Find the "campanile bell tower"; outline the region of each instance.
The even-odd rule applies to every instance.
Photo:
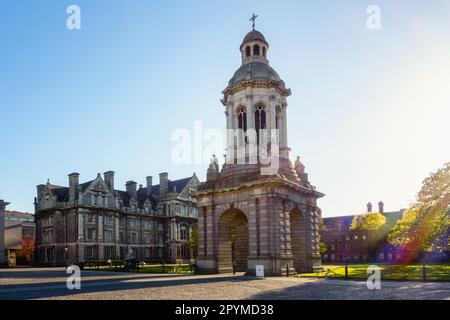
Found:
[[[318,224],[321,214],[316,202],[323,194],[319,192],[309,183],[305,168],[298,157],[294,165],[289,158],[289,151],[287,135],[287,97],[292,94],[276,71],[268,63],[269,44],[262,33],[254,29],[255,14],[252,16],[253,30],[246,34],[239,48],[241,55],[241,65],[233,75],[223,93],[222,103],[225,109],[227,134],[227,153],[226,160],[221,169],[215,156],[208,169],[206,182],[200,185],[198,191],[194,196],[198,200],[199,216],[199,234],[198,265],[200,272],[211,273],[221,273],[239,271],[254,275],[256,265],[263,265],[267,276],[283,275],[289,267],[290,272],[311,271],[320,266],[321,258],[319,251],[319,235]]]

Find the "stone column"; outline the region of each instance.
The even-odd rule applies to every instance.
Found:
[[[217,263],[216,261],[217,257],[216,250],[217,246],[217,242],[215,238],[216,232],[215,220],[214,213],[214,206],[208,205],[203,207],[206,213],[206,215],[202,212],[202,218],[199,219],[199,226],[204,225],[199,230],[204,231],[199,233],[199,242],[203,244],[199,248],[199,256],[197,261],[199,272],[204,273],[217,273]],[[204,252],[200,252],[201,249]]]
[[[282,104],[281,108],[281,123],[280,127],[281,143],[280,142],[281,147],[287,148],[288,147],[287,136],[287,106],[286,104]]]
[[[255,129],[255,118],[253,102],[253,96],[251,95],[247,95],[246,100],[246,105],[247,123],[247,129]]]

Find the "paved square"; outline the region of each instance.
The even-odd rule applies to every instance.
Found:
[[[21,269],[0,269],[0,299],[159,299],[163,300],[174,299],[190,300],[203,299],[290,299],[439,299],[450,300],[450,283],[414,282],[395,282],[383,281],[381,290],[368,290],[364,282],[333,280],[289,278],[269,278],[261,280],[240,275],[201,275],[148,274],[115,272],[82,271],[81,290],[68,290],[66,286],[67,277],[64,268],[31,268]]]

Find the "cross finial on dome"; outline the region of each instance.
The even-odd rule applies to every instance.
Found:
[[[254,12],[252,16],[249,20],[250,21],[252,21],[252,29],[255,30],[255,21],[258,16],[259,15],[255,15]]]

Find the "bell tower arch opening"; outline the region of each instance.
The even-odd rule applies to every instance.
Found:
[[[240,210],[234,209],[223,212],[218,221],[218,236],[217,240],[218,244],[218,264],[217,268],[219,273],[229,273],[233,272],[233,264],[234,264],[236,272],[246,272],[248,267],[249,236],[248,231],[248,221],[246,215]]]

